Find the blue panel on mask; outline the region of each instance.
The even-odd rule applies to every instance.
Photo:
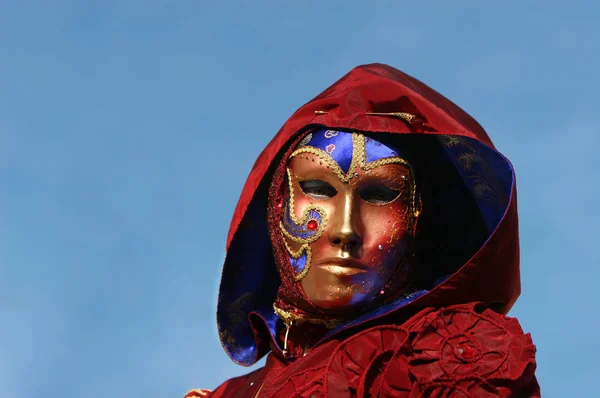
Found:
[[[397,157],[400,155],[397,152],[386,146],[380,142],[368,137],[365,140],[366,162],[370,163],[384,158]]]
[[[352,133],[341,132],[333,130],[317,130],[311,133],[311,138],[306,145],[320,149],[328,153],[340,167],[344,173],[348,173],[352,161],[353,149]]]
[[[305,251],[299,259],[295,259],[292,257],[290,257],[291,263],[294,269],[294,272],[297,274],[301,273],[305,268],[307,261],[307,255]]]

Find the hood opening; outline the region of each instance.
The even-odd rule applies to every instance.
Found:
[[[410,304],[418,308],[418,299],[433,289],[450,280],[484,246],[506,212],[512,189],[513,177],[512,168],[506,159],[493,149],[473,139],[446,135],[399,135],[366,133],[391,146],[400,148],[414,167],[421,186],[423,210],[419,225],[419,263],[416,280],[408,293],[331,330],[328,337],[361,323],[386,315]],[[220,337],[224,348],[236,363],[248,366],[255,362],[269,350],[269,341],[276,337],[278,318],[272,310],[281,281],[274,262],[266,219],[268,191],[272,174],[272,169],[264,177],[251,201],[230,245],[224,267],[218,307],[218,320]],[[280,150],[279,160],[290,144]]]

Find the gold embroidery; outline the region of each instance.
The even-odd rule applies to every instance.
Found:
[[[223,343],[228,345],[231,346],[237,346],[236,340],[235,338],[229,330],[230,329],[224,329],[220,334],[220,339]]]
[[[295,275],[295,279],[298,281],[305,277],[309,270],[312,257],[312,253],[309,244],[321,237],[325,229],[327,221],[327,214],[323,208],[315,205],[308,206],[304,211],[300,218],[296,217],[294,203],[294,193],[292,177],[289,168],[286,169],[287,174],[290,194],[289,205],[286,206],[285,212],[287,212],[295,225],[305,225],[309,219],[310,211],[316,211],[321,217],[318,227],[313,236],[306,238],[300,238],[289,233],[285,227],[283,221],[280,221],[280,229],[285,236],[283,240],[286,249],[291,256],[296,260],[302,257],[302,253],[306,252],[306,262],[304,268],[299,274]],[[301,247],[296,251],[291,248],[285,238],[286,237],[297,243],[302,243]]]
[[[228,302],[224,305],[222,313],[225,314],[226,319],[218,324],[220,339],[224,345],[230,346],[232,350],[237,349],[239,345],[234,335],[239,332],[239,328],[242,327],[245,320],[244,315],[244,307],[248,302],[252,302],[254,293],[252,292],[247,292],[242,294],[236,299]],[[223,327],[227,324],[227,328]]]
[[[290,255],[296,260],[302,257],[302,253],[306,250],[306,262],[303,270],[299,274],[295,275],[295,280],[299,281],[300,280],[305,277],[308,272],[312,258],[312,252],[308,243],[303,244],[298,251],[294,252],[289,246],[285,239],[283,239],[285,247]],[[289,236],[286,231],[282,229],[282,230],[286,236]]]
[[[390,228],[390,235],[387,244],[391,245],[395,241],[399,240],[401,233],[407,230],[411,229],[410,222],[409,224],[405,223],[406,211],[402,212],[397,210],[392,212],[393,221],[394,221]]]
[[[288,179],[289,189],[289,206],[287,209],[291,219],[297,225],[304,225],[308,220],[311,211],[316,211],[320,215],[322,219],[315,234],[311,237],[307,238],[289,237],[299,243],[310,243],[317,239],[323,233],[327,219],[327,215],[325,211],[322,207],[314,205],[308,206],[303,212],[300,218],[296,217],[294,203],[294,196],[293,183],[290,171],[288,167],[286,170]],[[282,222],[280,222],[280,226],[282,226]]]
[[[358,166],[365,167],[366,159],[366,144],[365,142],[366,138],[363,134],[352,133],[353,149],[353,155],[350,168],[354,172]]]
[[[307,322],[322,325],[330,329],[334,327],[338,324],[344,320],[342,319],[326,319],[307,317],[303,315],[298,314],[291,311],[284,310],[278,307],[275,303],[273,306],[274,311],[278,316],[279,318],[283,320],[285,324],[291,326],[292,324],[297,325]]]
[[[343,182],[347,182],[351,179],[354,172],[351,165],[349,172],[345,175],[342,170],[335,160],[327,152],[315,147],[310,147],[306,146],[308,147],[303,147],[296,150],[291,154],[290,159],[300,154],[305,153],[309,153],[317,156],[321,158],[338,178]]]
[[[481,158],[480,153],[467,137],[448,136],[440,136],[439,139],[442,144],[448,148],[460,148],[465,150],[455,156],[458,166],[463,172],[468,173],[469,180],[472,181],[472,191],[476,199],[484,200],[489,203],[494,203],[498,208],[502,208],[508,200],[508,196],[501,191],[495,188],[501,185],[493,168],[489,166],[488,162]],[[478,167],[481,171],[475,171]]]
[[[382,166],[390,164],[401,164],[406,166],[410,169],[412,175],[412,168],[409,163],[402,158],[398,157],[391,157],[389,158],[385,158],[376,160],[367,164],[362,165],[361,168],[366,171]]]
[[[307,245],[307,244],[302,245],[297,251],[295,251],[290,247],[285,239],[284,240],[284,244],[288,252],[294,259],[298,259],[301,257],[304,250]],[[281,231],[288,237],[293,238],[295,237],[291,236],[290,236],[288,232],[284,230]]]

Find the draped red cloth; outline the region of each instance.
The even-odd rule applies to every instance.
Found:
[[[247,375],[229,380],[214,391],[209,397],[253,397],[260,391],[259,397],[480,397],[541,396],[535,376],[535,348],[529,334],[524,334],[517,320],[497,313],[480,304],[470,303],[451,306],[436,310],[427,309],[417,314],[399,326],[391,324],[372,327],[345,338],[333,339],[315,348],[300,360],[291,363],[277,353],[270,354],[264,367]]]

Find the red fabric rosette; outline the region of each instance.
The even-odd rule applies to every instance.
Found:
[[[383,382],[383,375],[388,367],[399,368],[401,361],[396,359],[406,358],[406,354],[408,334],[404,328],[390,325],[371,328],[348,339],[335,350],[328,365],[326,372],[327,397],[361,397],[376,394]],[[398,397],[404,396],[408,397],[412,387],[412,383],[406,370],[395,371],[395,388]]]
[[[487,396],[510,396],[517,391],[528,391],[527,396],[540,395],[534,375],[536,350],[529,334],[524,334],[517,320],[499,314],[489,309],[479,311],[476,303],[448,307],[428,314],[410,326],[412,354],[408,360],[410,372],[420,387],[422,395],[434,397]]]

